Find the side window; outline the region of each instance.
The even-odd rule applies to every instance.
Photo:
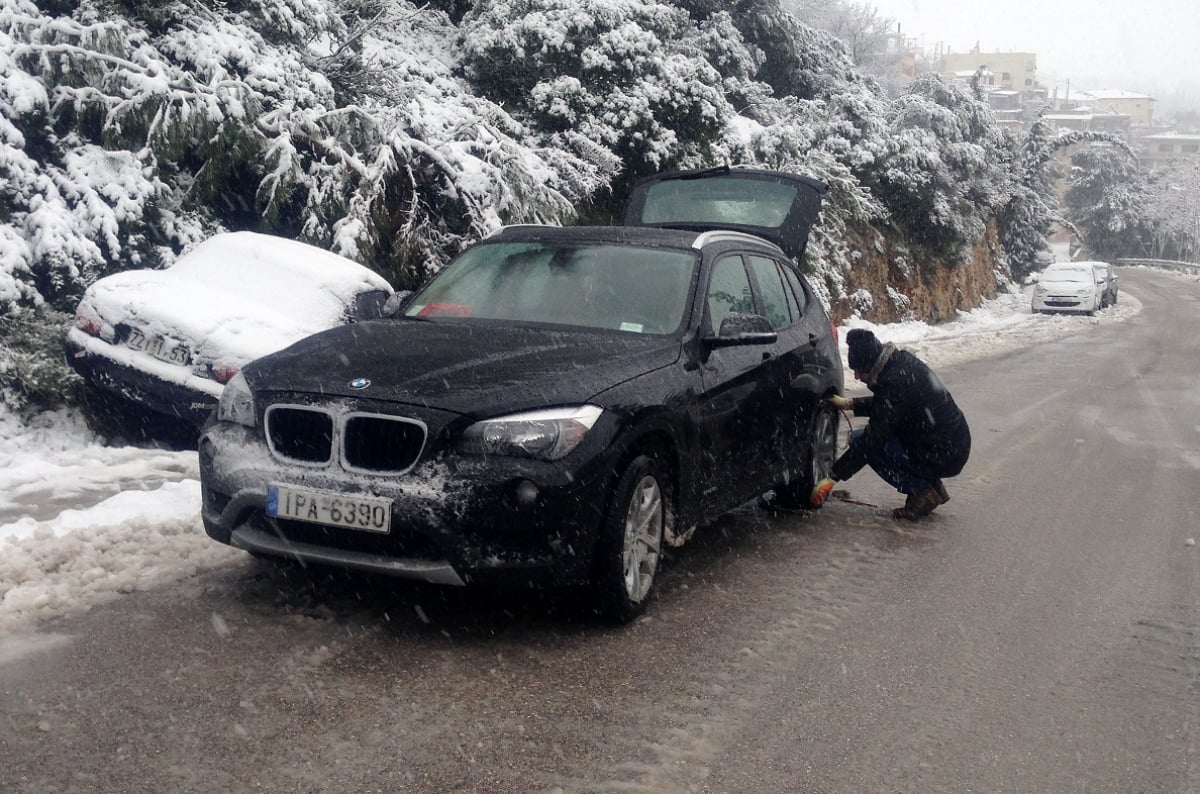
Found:
[[[797,302],[798,310],[797,317],[802,317],[807,311],[809,303],[809,295],[804,286],[799,276],[792,266],[782,265],[782,269],[788,283],[791,288],[791,292]]]
[[[748,260],[760,289],[763,303],[763,311],[774,330],[788,327],[793,321],[788,299],[789,291],[785,285],[775,260],[761,256],[749,255]]]
[[[719,332],[720,326],[725,317],[732,312],[754,312],[754,302],[750,283],[740,257],[733,256],[720,259],[714,265],[707,295],[707,304],[713,333]]]

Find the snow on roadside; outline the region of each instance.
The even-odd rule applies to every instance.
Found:
[[[198,467],[195,453],[101,445],[77,412],[63,410],[42,414],[25,424],[10,413],[0,412],[0,637],[25,622],[81,612],[116,594],[148,588],[237,560],[240,553],[208,540],[200,523]]]
[[[222,566],[243,557],[241,553],[210,540],[204,533],[199,518],[200,485],[196,479],[165,483],[153,491],[124,491],[87,510],[67,510],[51,521],[41,522],[0,547],[0,635],[22,622],[87,611],[92,606],[118,594],[144,590]]]

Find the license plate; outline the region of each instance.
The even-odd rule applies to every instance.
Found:
[[[329,525],[370,532],[385,533],[390,532],[391,500],[383,498],[327,492],[276,484],[268,485],[267,513],[272,516],[325,525]]]
[[[187,347],[169,338],[157,335],[148,335],[136,328],[131,328],[125,343],[127,347],[137,351],[144,352],[166,362],[186,366],[190,361],[190,353]]]

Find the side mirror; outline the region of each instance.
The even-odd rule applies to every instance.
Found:
[[[723,319],[718,334],[704,339],[707,343],[715,347],[774,344],[778,339],[778,334],[772,327],[766,317],[757,314],[732,312]]]
[[[410,290],[403,290],[395,293],[388,298],[383,307],[382,316],[388,318],[393,318],[399,315],[407,305],[414,292]]]

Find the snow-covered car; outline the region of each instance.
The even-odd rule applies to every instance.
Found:
[[[395,293],[386,280],[368,268],[336,254],[294,240],[250,232],[221,233],[201,243],[165,270],[130,270],[100,279],[87,289],[77,308],[75,322],[65,340],[66,360],[90,385],[118,408],[131,408],[130,416],[145,411],[183,421],[198,430],[215,407],[227,381],[249,362],[329,327],[382,316],[384,304]]]
[[[838,418],[823,398],[843,389],[842,366],[830,317],[797,267],[825,186],[799,176],[741,168],[660,175],[637,185],[623,226],[509,226],[468,249],[404,304],[399,316],[320,333],[251,363],[229,383],[199,445],[203,524],[211,538],[251,552],[448,584],[588,585],[599,612],[626,621],[641,612],[651,594],[664,545],[681,545],[697,525],[772,489],[798,507],[833,464]]]
[[[1049,267],[1041,273],[1034,288],[1031,306],[1033,312],[1061,312],[1093,314],[1103,306],[1103,286],[1098,284],[1092,262],[1060,262]]]
[[[1097,283],[1102,289],[1101,309],[1116,304],[1118,299],[1119,279],[1113,267],[1107,262],[1094,261],[1091,263],[1096,276]]]

